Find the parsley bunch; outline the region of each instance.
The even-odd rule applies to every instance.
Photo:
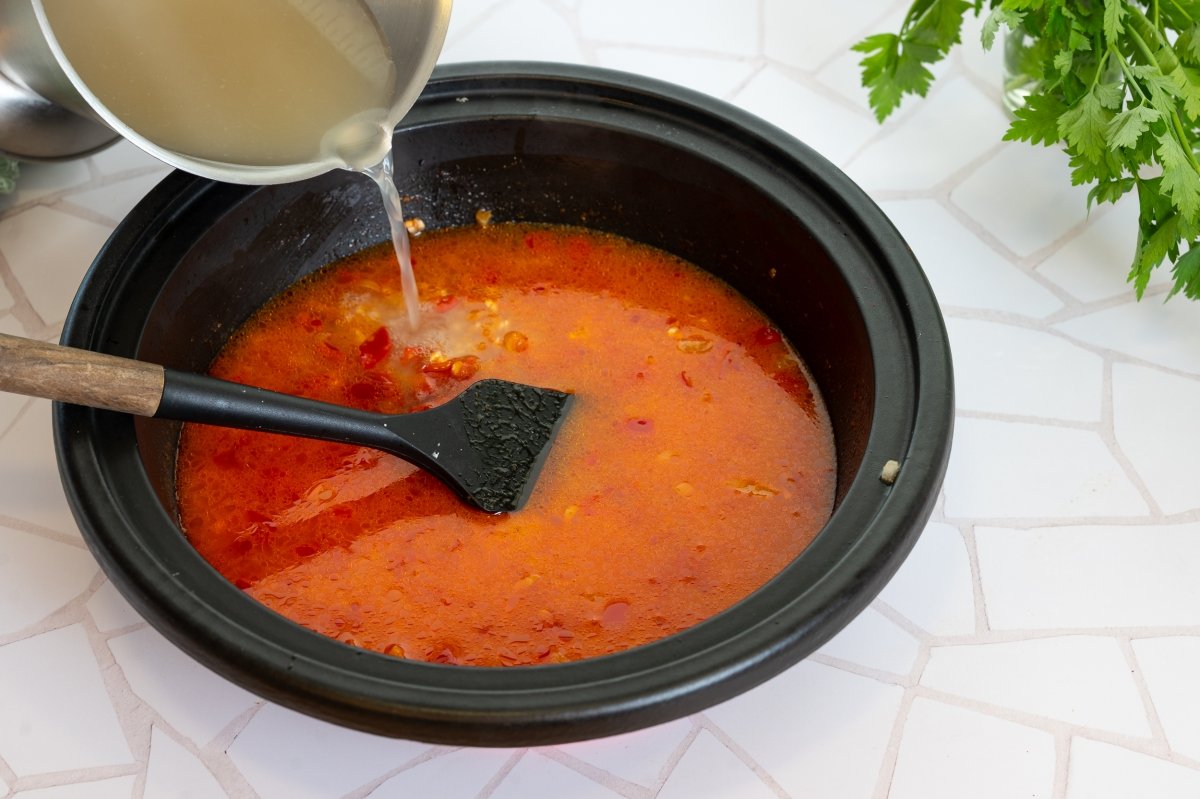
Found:
[[[1140,299],[1156,266],[1171,261],[1174,284],[1167,298],[1179,293],[1200,300],[1200,162],[1197,157],[1200,117],[1200,0],[914,0],[897,34],[883,33],[868,37],[853,48],[865,54],[860,65],[870,104],[881,122],[894,111],[905,94],[925,95],[934,77],[926,66],[943,59],[958,42],[965,13],[988,11],[982,31],[982,46],[990,50],[1002,25],[1013,35],[1024,35],[1028,46],[1021,65],[1033,82],[1031,92],[1003,138],[1050,146],[1060,143],[1069,156],[1074,185],[1091,184],[1087,203],[1111,202],[1136,189],[1139,205],[1139,233],[1129,277]]]
[[[19,174],[19,165],[17,161],[0,155],[0,194],[7,194],[12,192],[15,188],[17,178]]]

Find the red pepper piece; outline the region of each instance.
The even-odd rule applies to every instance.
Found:
[[[754,333],[753,338],[754,342],[761,346],[767,346],[778,343],[782,341],[782,337],[779,331],[767,326],[759,327]]]
[[[359,346],[360,362],[365,369],[372,369],[388,356],[391,350],[392,345],[389,332],[386,327],[381,326]]]

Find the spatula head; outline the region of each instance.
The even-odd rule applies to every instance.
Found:
[[[453,400],[426,412],[393,417],[408,441],[429,456],[429,460],[419,464],[437,475],[471,503],[488,512],[497,513],[520,509],[527,501],[573,398],[572,394],[496,379],[489,379],[475,383]]]

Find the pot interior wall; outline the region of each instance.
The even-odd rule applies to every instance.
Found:
[[[478,208],[492,210],[495,221],[535,221],[583,225],[620,234],[674,253],[723,278],[764,311],[797,348],[813,372],[830,410],[838,446],[840,499],[860,465],[872,416],[874,372],[862,313],[844,278],[807,226],[802,209],[784,207],[750,179],[698,151],[680,149],[651,136],[564,121],[517,118],[459,123],[450,134],[435,125],[408,129],[397,139],[396,174],[408,215],[422,218],[430,228],[472,224]],[[189,206],[171,236],[180,263],[161,265],[170,271],[142,332],[139,358],[190,371],[204,371],[232,331],[264,302],[302,276],[334,260],[385,239],[387,228],[375,186],[364,176],[336,172],[302,183],[256,188],[217,185]],[[139,448],[153,487],[168,511],[174,514],[174,459],[179,425],[137,421]]]

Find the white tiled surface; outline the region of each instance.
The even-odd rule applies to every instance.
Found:
[[[1161,277],[1138,304],[1123,281],[1134,240],[1132,204],[1086,210],[1056,151],[1002,143],[997,55],[979,52],[974,21],[925,102],[909,104],[880,128],[866,109],[849,45],[865,33],[895,28],[907,0],[862,0],[853,6],[798,0],[457,0],[444,61],[507,58],[568,60],[641,72],[716,95],[776,122],[830,157],[873,194],[922,260],[948,320],[958,375],[958,428],[950,471],[933,520],[902,570],[867,612],[807,661],[743,696],[690,718],[612,739],[533,750],[469,750],[382,739],[333,727],[262,702],[192,663],[146,626],[103,577],[80,540],[59,488],[45,403],[0,395],[0,799],[124,799],[128,797],[455,797],[941,799],[1100,799],[1200,797],[1200,496],[1195,465],[1200,428],[1200,304],[1176,300],[1164,307]],[[76,284],[107,233],[166,169],[126,144],[84,161],[25,169],[16,194],[0,199],[0,330],[45,339],[56,338]]]

